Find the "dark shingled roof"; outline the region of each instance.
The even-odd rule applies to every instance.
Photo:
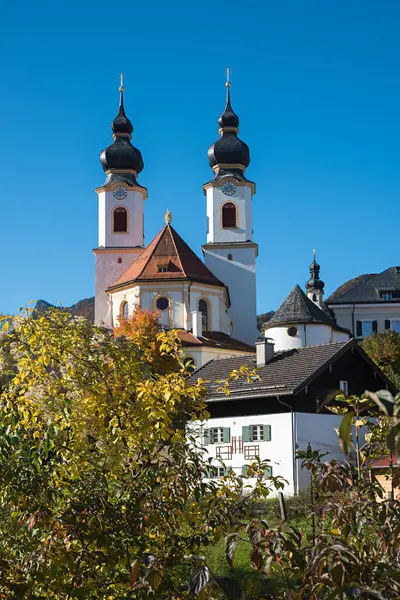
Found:
[[[231,382],[229,400],[261,397],[290,395],[296,393],[313,379],[335,359],[347,351],[354,348],[362,352],[354,340],[315,346],[311,346],[279,352],[264,366],[256,370],[261,379],[248,383],[246,379],[241,379]],[[191,379],[196,381],[200,378],[208,381],[207,388],[207,401],[216,401],[227,400],[225,393],[216,391],[220,384],[215,382],[227,379],[231,372],[245,365],[251,369],[256,369],[256,358],[246,355],[229,358],[212,360],[199,369],[192,375]]]
[[[276,326],[294,323],[313,323],[326,324],[332,326],[336,325],[334,321],[327,313],[322,310],[313,302],[308,298],[297,284],[295,287],[267,324],[266,329]]]
[[[335,292],[328,300],[329,304],[354,303],[369,303],[382,302],[386,303],[395,302],[400,302],[400,267],[390,267],[378,275],[366,276],[366,280],[362,281],[354,287],[342,293]],[[384,300],[381,296],[381,292],[392,292],[393,300]]]

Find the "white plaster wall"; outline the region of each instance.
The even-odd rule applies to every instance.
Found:
[[[271,327],[265,331],[265,337],[270,338],[275,342],[275,351],[287,350],[300,347],[325,344],[335,342],[348,340],[350,336],[344,332],[335,331],[331,326],[320,324],[289,324],[281,327]],[[297,334],[294,336],[288,336],[287,329],[294,325],[297,329]]]
[[[375,304],[368,304],[364,305],[360,304],[352,305],[353,304],[343,305],[329,305],[334,311],[338,325],[349,329],[353,334],[357,338],[356,323],[357,320],[377,320],[378,332],[385,330],[385,320],[400,320],[400,303],[379,303]]]
[[[99,206],[98,223],[99,225],[98,246],[102,247],[143,246],[144,240],[144,234],[143,230],[144,222],[143,218],[144,214],[144,196],[140,191],[127,189],[127,196],[124,200],[119,201],[114,198],[112,190],[103,190],[98,193],[99,201]],[[128,233],[113,233],[113,210],[120,206],[126,208],[128,212]]]
[[[306,450],[309,441],[313,450],[319,450],[330,453],[322,460],[327,461],[334,459],[343,461],[345,458],[338,445],[338,437],[335,428],[339,427],[342,417],[338,415],[323,415],[303,413],[295,413],[295,439],[298,450]],[[309,471],[301,469],[301,461],[298,460],[296,465],[299,490],[310,488],[310,480]]]
[[[335,330],[333,332],[333,341],[336,342],[348,341],[350,339],[350,335],[348,333]]]
[[[254,424],[267,425],[271,425],[271,441],[255,442],[244,443],[244,446],[259,445],[260,460],[269,459],[273,470],[273,475],[281,475],[288,481],[283,491],[287,494],[294,494],[293,457],[292,417],[290,413],[267,415],[269,414],[209,419],[203,426],[198,422],[189,427],[194,431],[201,432],[202,428],[223,427],[231,427],[231,442],[233,437],[242,438],[242,427]],[[231,455],[233,460],[226,460],[225,465],[232,468],[237,474],[241,474],[243,465],[253,462],[252,460],[244,460],[244,452]],[[205,458],[216,457],[216,448],[222,446],[228,447],[232,444],[218,444],[206,445]]]
[[[116,282],[121,275],[130,265],[142,250],[138,248],[136,249],[122,249],[117,251],[94,251],[95,257],[95,324],[108,327],[112,327],[111,307],[109,297],[105,290],[112,284]],[[117,262],[120,257],[121,263]]]
[[[246,185],[237,185],[236,181],[232,178],[232,182],[236,185],[236,193],[232,196],[228,196],[223,193],[220,186],[208,188],[206,192],[206,197],[208,224],[207,243],[214,242],[229,242],[246,241],[252,239],[252,198],[251,187]],[[237,208],[237,228],[222,229],[222,205],[228,202],[233,202]],[[222,186],[226,179],[220,185]]]
[[[221,293],[222,288],[200,284],[191,284],[190,291],[188,282],[166,282],[157,282],[141,283],[130,288],[112,292],[113,304],[113,314],[114,322],[119,316],[121,302],[126,301],[132,306],[136,304],[140,305],[142,309],[156,310],[156,301],[159,296],[167,297],[171,303],[168,309],[160,312],[160,322],[169,327],[184,329],[192,329],[191,316],[191,311],[198,310],[198,300],[204,298],[209,305],[210,330],[227,332],[220,325],[220,314],[225,312],[226,303],[225,296]]]
[[[228,310],[228,316],[231,323],[230,336],[249,344],[254,345],[259,333],[256,322],[256,247],[247,247],[243,248],[234,246],[230,247],[208,247],[204,244],[205,264],[213,273],[217,277],[228,286],[231,304]],[[232,260],[228,260],[228,254],[232,254]]]
[[[183,349],[186,354],[194,358],[195,362],[196,368],[199,368],[211,360],[225,358],[235,356],[241,356],[245,353],[242,351],[237,351],[225,349],[208,347],[206,346],[195,346],[191,347],[184,347]],[[246,353],[248,355],[253,355],[250,353]]]

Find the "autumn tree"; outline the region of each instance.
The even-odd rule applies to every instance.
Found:
[[[361,344],[362,347],[366,352],[400,390],[400,334],[390,330],[385,330],[367,337]]]
[[[34,600],[45,599],[125,600],[131,598],[184,598],[207,589],[207,598],[225,598],[216,575],[210,573],[204,558],[204,549],[232,531],[233,523],[245,522],[250,499],[258,500],[268,494],[269,483],[263,476],[265,465],[254,465],[252,473],[259,473],[255,490],[244,499],[245,477],[230,472],[218,485],[207,480],[209,461],[204,461],[196,438],[186,439],[185,422],[203,420],[207,417],[201,382],[192,385],[187,378],[179,341],[173,331],[161,331],[153,315],[143,313],[135,323],[122,324],[117,336],[80,318],[73,319],[64,311],[51,310],[42,315],[17,318],[0,341],[0,357],[13,360],[12,374],[1,396],[0,427],[0,598]],[[165,359],[173,363],[173,368],[156,368]]]

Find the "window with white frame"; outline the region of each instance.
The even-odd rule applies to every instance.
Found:
[[[344,380],[340,380],[339,385],[340,390],[347,396],[348,394],[348,381]]]
[[[223,427],[220,427],[216,428],[211,428],[210,431],[210,443],[223,443],[224,441],[224,429]]]
[[[264,439],[264,429],[263,425],[253,425],[252,427],[251,425],[252,431],[252,440],[255,441],[263,441]]]

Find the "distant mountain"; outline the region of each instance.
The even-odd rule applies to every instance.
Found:
[[[90,297],[79,301],[69,307],[65,307],[64,309],[72,314],[72,316],[84,316],[89,322],[94,322],[94,305],[95,301],[94,297]],[[42,299],[41,299],[36,302],[33,314],[43,312],[51,308],[60,308],[53,305]]]
[[[275,313],[276,311],[272,310],[268,311],[268,312],[257,315],[257,327],[262,333],[264,330],[265,326]]]

